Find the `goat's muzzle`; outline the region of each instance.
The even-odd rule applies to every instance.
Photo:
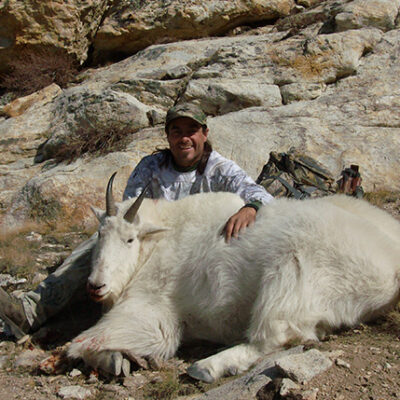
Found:
[[[104,293],[105,283],[99,286],[91,284],[88,280],[86,287],[90,297],[93,301],[98,302],[102,302],[107,294],[108,292]]]

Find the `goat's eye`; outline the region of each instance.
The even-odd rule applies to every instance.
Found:
[[[131,243],[135,240],[132,238],[131,238],[127,240],[127,243]]]

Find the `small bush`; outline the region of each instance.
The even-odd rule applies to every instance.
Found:
[[[35,221],[47,222],[54,221],[60,217],[61,211],[61,204],[55,199],[44,199],[38,188],[34,188],[29,197],[29,205],[30,213],[29,217]]]
[[[168,371],[165,375],[163,381],[152,384],[147,385],[144,391],[144,399],[158,399],[169,400],[177,397],[179,393],[180,385],[176,372]]]
[[[39,249],[41,243],[33,241],[29,241],[25,238],[31,231],[38,230],[39,225],[35,224],[27,224],[27,225],[17,230],[8,233],[0,234],[0,273],[7,273],[20,278],[27,278],[35,269],[35,260],[36,256],[35,251]]]
[[[315,54],[297,55],[292,58],[285,58],[283,57],[275,51],[270,55],[271,60],[276,64],[282,67],[292,68],[300,72],[304,78],[308,78],[317,76],[321,76],[326,70],[331,68],[333,64],[332,60],[330,59],[331,55],[331,51],[326,51],[320,54]]]
[[[59,149],[55,152],[54,159],[58,162],[64,161],[71,162],[75,160],[84,154],[99,155],[107,154],[111,152],[123,150],[127,144],[128,136],[134,132],[129,126],[121,126],[121,124],[115,123],[111,123],[107,126],[103,127],[88,126],[80,128],[72,139],[67,143],[60,145]]]
[[[29,48],[22,51],[13,58],[8,64],[9,72],[0,75],[0,87],[9,92],[15,93],[18,96],[24,96],[37,91],[53,83],[57,84],[61,87],[65,87],[75,76],[78,72],[78,65],[72,56],[60,50],[54,49],[31,49]]]
[[[371,203],[379,207],[383,206],[384,204],[397,202],[396,201],[400,198],[400,194],[399,192],[395,192],[385,191],[381,190],[383,191],[369,192],[365,193],[365,194],[364,198]]]

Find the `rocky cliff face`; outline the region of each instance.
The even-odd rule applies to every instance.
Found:
[[[119,170],[116,188],[121,192],[131,171],[141,157],[164,145],[163,120],[167,109],[176,102],[189,101],[200,104],[208,114],[212,141],[216,150],[234,160],[256,178],[271,151],[284,151],[294,146],[317,158],[336,174],[351,163],[360,164],[365,190],[400,190],[398,175],[400,155],[400,21],[399,16],[400,0],[326,0],[178,1],[174,0],[102,2],[79,1],[22,2],[0,0],[0,65],[4,65],[24,47],[49,46],[71,53],[81,62],[87,59],[108,60],[124,57],[121,61],[82,72],[68,88],[61,89],[54,85],[3,107],[0,118],[0,186],[1,224],[6,228],[22,223],[28,218],[52,211],[51,217],[89,219],[88,204],[102,205],[105,183],[113,171]],[[82,131],[91,137],[109,132],[124,135],[123,146],[106,155],[84,155],[71,162],[60,162],[60,148],[70,149],[82,140]]]

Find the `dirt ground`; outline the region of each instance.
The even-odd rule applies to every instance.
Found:
[[[190,399],[214,386],[193,381],[184,373],[185,369],[193,360],[217,350],[203,345],[180,351],[177,357],[167,363],[159,370],[136,370],[130,378],[120,379],[98,378],[81,364],[69,366],[67,370],[57,374],[48,375],[38,369],[38,363],[57,349],[61,348],[80,330],[92,322],[98,315],[98,308],[88,305],[79,309],[79,316],[71,309],[67,310],[36,336],[18,344],[0,328],[0,399],[52,400],[61,398],[60,389],[67,386],[76,385],[92,391],[92,395],[86,398],[95,400],[118,399]],[[323,351],[333,352],[336,360],[332,368],[301,387],[301,391],[314,389],[314,393],[308,400],[390,400],[400,399],[400,307],[373,324],[363,325],[350,330],[336,333],[323,342],[309,345]],[[400,198],[380,204],[400,220]],[[39,352],[35,358],[23,364],[19,356],[29,354],[27,350],[35,350]],[[220,384],[232,378],[226,378],[217,383]]]

